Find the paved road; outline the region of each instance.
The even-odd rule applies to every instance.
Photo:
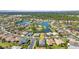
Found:
[[[32,38],[31,43],[28,48],[28,49],[32,49],[33,48],[35,43],[35,39],[33,39]]]
[[[69,49],[79,49],[79,46],[70,45],[68,48]]]

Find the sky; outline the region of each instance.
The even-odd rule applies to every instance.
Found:
[[[77,0],[0,0],[0,10],[12,10],[25,11],[64,11],[75,10],[79,10],[79,1]]]

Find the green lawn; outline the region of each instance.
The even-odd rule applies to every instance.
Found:
[[[15,43],[4,42],[5,43],[0,42],[0,46],[6,48],[6,47],[10,47],[11,48],[13,46],[19,46],[19,44],[18,44],[14,42]],[[28,44],[24,44],[20,45],[23,49],[24,49],[28,48]]]
[[[17,46],[18,44],[17,43],[13,43],[5,42],[4,43],[0,42],[0,46],[5,47]]]
[[[62,47],[61,45],[56,45],[56,44],[52,46],[51,45],[51,49],[65,49],[65,46]]]

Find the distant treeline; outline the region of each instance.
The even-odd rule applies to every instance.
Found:
[[[48,12],[22,12],[18,11],[20,12],[16,11],[9,11],[11,12],[7,11],[0,11],[0,14],[4,14],[13,15],[18,15],[16,14],[20,15],[18,14],[25,15],[47,15],[58,14],[71,15],[79,15],[79,11],[56,11],[50,12],[52,11]]]
[[[5,16],[10,15],[30,15],[30,17],[35,18],[50,19],[59,20],[79,20],[78,14],[79,16],[79,11],[60,11],[48,12],[13,12],[9,11],[11,12],[7,11],[9,12],[5,11],[7,12],[0,12],[0,15],[7,15]],[[23,19],[27,17],[26,16],[22,16]],[[73,15],[74,15],[74,16],[73,17]]]

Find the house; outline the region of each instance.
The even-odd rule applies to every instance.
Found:
[[[61,39],[54,39],[56,44],[58,45],[64,43]]]
[[[45,46],[45,40],[39,40],[39,46]]]
[[[56,43],[55,42],[53,39],[47,39],[46,41],[48,45],[52,45]]]
[[[34,36],[35,37],[39,37],[40,35],[40,33],[34,33],[33,37]]]
[[[58,35],[58,33],[56,32],[51,33],[54,35]]]

